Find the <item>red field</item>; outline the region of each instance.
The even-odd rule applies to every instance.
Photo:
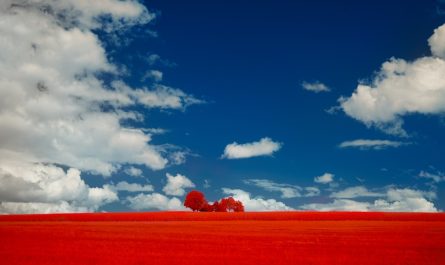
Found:
[[[15,264],[83,264],[228,264],[232,265],[239,264],[352,264],[356,265],[373,264],[403,265],[414,264],[445,264],[445,214],[377,213],[324,213],[302,212],[272,213],[217,213],[162,212],[156,213],[70,214],[38,215],[9,215],[0,216],[0,264],[10,265]]]

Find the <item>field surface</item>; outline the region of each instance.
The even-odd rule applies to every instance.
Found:
[[[268,264],[339,264],[370,265],[383,264],[394,265],[445,264],[445,214],[383,213],[346,213],[340,212],[320,213],[312,212],[234,213],[157,212],[159,213],[105,213],[83,214],[17,215],[0,215],[0,263],[5,265],[22,264],[55,264],[59,265],[78,264],[208,264],[212,265],[225,264]]]

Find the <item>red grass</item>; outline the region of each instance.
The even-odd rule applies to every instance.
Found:
[[[204,264],[216,265],[221,264],[342,264],[367,265],[386,264],[394,265],[445,264],[445,214],[383,213],[351,213],[337,212],[325,213],[303,212],[271,213],[217,213],[162,212],[158,213],[68,214],[0,216],[0,264],[24,264]]]

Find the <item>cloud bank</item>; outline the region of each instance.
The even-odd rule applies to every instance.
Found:
[[[122,125],[127,120],[141,121],[143,116],[127,107],[141,106],[147,108],[174,109],[182,110],[188,106],[202,102],[178,89],[157,84],[153,87],[132,88],[119,79],[121,74],[119,67],[111,62],[103,44],[95,32],[100,31],[110,34],[118,34],[133,26],[149,23],[155,16],[137,1],[120,1],[114,0],[92,1],[62,0],[58,1],[5,0],[0,2],[0,33],[2,37],[0,44],[0,129],[0,175],[3,187],[9,187],[16,190],[18,195],[12,197],[2,190],[1,212],[37,212],[97,210],[103,204],[117,199],[115,192],[104,187],[88,187],[81,178],[81,171],[109,176],[127,164],[141,165],[156,170],[164,168],[169,161],[151,142],[151,135],[138,128],[129,128]],[[100,74],[108,74],[115,79],[109,83],[99,78]],[[71,188],[62,192],[61,184]],[[140,175],[134,170],[128,174]]]
[[[340,192],[334,193],[330,196],[335,198],[332,202],[326,203],[318,203],[306,204],[300,207],[300,209],[322,211],[380,211],[403,212],[437,212],[438,210],[430,200],[434,199],[436,195],[432,192],[427,192],[405,188],[388,188],[383,194],[371,192],[363,187],[353,187]],[[356,198],[359,197],[381,197],[371,202],[359,201],[346,198]]]

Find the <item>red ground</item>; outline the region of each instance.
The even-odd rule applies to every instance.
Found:
[[[22,215],[10,216],[0,216],[0,264],[10,265],[17,264],[83,264],[209,264],[213,265],[224,264],[236,265],[241,264],[301,264],[305,265],[314,264],[370,265],[383,264],[394,265],[445,264],[445,214],[371,213],[323,213],[301,212],[277,213],[218,213],[162,212],[157,213],[101,214]]]

